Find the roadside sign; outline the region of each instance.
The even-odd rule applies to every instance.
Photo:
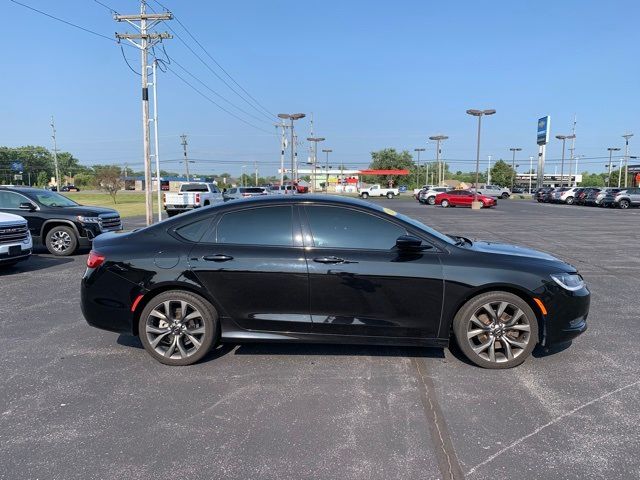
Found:
[[[22,162],[16,161],[11,163],[11,170],[16,171],[23,171],[23,166]]]
[[[549,142],[550,128],[550,116],[546,116],[538,119],[537,130],[537,145],[545,145]]]

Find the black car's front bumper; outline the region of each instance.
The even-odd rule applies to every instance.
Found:
[[[542,300],[548,313],[544,317],[544,326],[542,334],[542,345],[546,347],[565,343],[572,340],[587,330],[587,320],[590,304],[590,292],[586,287],[574,292],[568,291],[558,286],[553,286],[548,288],[548,294]]]

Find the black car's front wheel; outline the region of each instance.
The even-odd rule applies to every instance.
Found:
[[[531,307],[521,298],[516,295],[506,292],[489,292],[478,296],[466,302],[456,315],[453,325],[454,335],[461,350],[470,361],[481,367],[492,369],[512,368],[524,362],[534,348],[538,340],[538,328],[537,319]]]
[[[138,331],[143,346],[151,356],[160,362],[168,365],[179,366],[189,365],[198,362],[210,351],[218,337],[218,318],[214,307],[207,301],[201,297],[186,291],[173,290],[162,293],[150,300],[140,315]]]
[[[56,226],[48,231],[45,238],[45,245],[49,252],[57,256],[67,256],[73,254],[76,250],[78,246],[78,240],[74,231],[72,228],[65,226]]]

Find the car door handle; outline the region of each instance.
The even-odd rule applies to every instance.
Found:
[[[233,259],[233,257],[228,255],[222,254],[213,254],[215,255],[210,255],[202,256],[203,260],[208,261],[221,262],[228,261]]]
[[[318,257],[313,259],[314,262],[327,264],[331,264],[344,263],[345,261],[344,259],[333,256],[329,256],[325,257]]]

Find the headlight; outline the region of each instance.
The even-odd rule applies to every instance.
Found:
[[[551,278],[559,285],[563,288],[570,291],[575,291],[579,290],[584,287],[585,287],[585,283],[582,277],[578,274],[559,273],[557,274],[550,274]]]
[[[99,223],[100,220],[99,217],[92,217],[82,216],[80,215],[75,218],[80,222],[85,223]]]

